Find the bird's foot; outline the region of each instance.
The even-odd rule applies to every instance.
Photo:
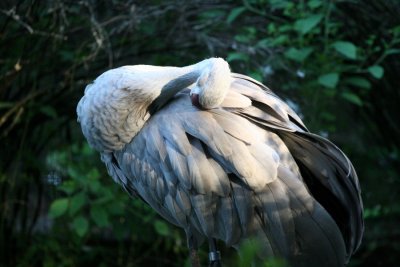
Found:
[[[219,251],[210,251],[209,254],[209,267],[221,267],[221,256]]]

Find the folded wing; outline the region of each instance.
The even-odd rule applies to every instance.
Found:
[[[219,238],[231,246],[240,246],[244,238],[253,237],[261,243],[260,257],[283,257],[296,266],[343,266],[358,245],[363,231],[362,206],[357,176],[349,160],[336,146],[321,137],[309,133],[301,120],[290,107],[263,85],[245,76],[234,74],[230,91],[220,108],[203,111],[192,106],[188,91],[181,92],[166,106],[152,117],[134,139],[121,150],[102,156],[111,176],[133,194],[137,194],[167,220],[195,236],[200,243],[203,238]]]

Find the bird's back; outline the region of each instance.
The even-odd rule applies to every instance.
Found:
[[[183,228],[199,242],[204,238],[216,238],[225,241],[227,245],[239,247],[245,239],[251,237],[260,244],[259,256],[264,257],[284,257],[294,266],[343,266],[359,244],[363,230],[362,209],[359,186],[356,174],[349,160],[337,147],[322,137],[309,133],[299,117],[280,99],[267,88],[245,76],[233,74],[233,81],[229,93],[219,109],[201,110],[191,105],[188,91],[181,92],[165,107],[153,115],[132,141],[121,150],[109,155],[104,154],[103,159],[111,176],[130,192],[139,195],[162,216],[172,223]]]

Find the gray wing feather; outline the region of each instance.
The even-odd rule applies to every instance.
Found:
[[[253,193],[236,183],[231,183],[232,191],[232,196],[234,203],[234,207],[239,219],[239,225],[244,236],[246,236],[249,232],[248,228],[254,216],[254,204],[252,203]]]
[[[296,129],[303,130],[307,131],[307,128],[297,114],[283,101],[277,96],[269,89],[263,91],[258,87],[254,86],[254,82],[247,81],[242,79],[243,80],[237,80],[232,86],[235,92],[237,92],[249,97],[250,100],[254,101],[253,106],[251,109],[259,115],[266,116],[271,116],[280,121],[291,126],[286,129]],[[258,112],[257,113],[257,108],[261,108],[263,112]],[[264,85],[263,88],[267,88]],[[254,117],[258,119],[258,116]],[[256,109],[253,107],[257,107]]]
[[[191,137],[190,142],[193,148],[192,151],[192,155],[189,155],[187,159],[191,171],[190,176],[192,179],[192,183],[196,189],[196,191],[202,194],[213,192],[220,196],[226,196],[229,191],[229,184],[228,177],[219,175],[222,173],[218,170],[215,170],[215,165],[208,159],[201,143],[198,139]]]
[[[247,120],[229,112],[219,109],[209,110],[214,115],[213,117],[216,121],[216,122],[225,132],[239,140],[240,140],[246,144],[251,144],[254,139],[254,135],[249,131],[244,131],[245,127],[250,125]]]
[[[241,94],[234,91],[230,91],[226,96],[222,103],[221,102],[221,107],[226,108],[236,108],[234,109],[241,108],[246,108],[252,105],[251,100],[247,97]]]
[[[190,196],[191,203],[195,214],[200,224],[201,229],[205,236],[212,237],[216,234],[214,233],[215,227],[214,222],[215,218],[216,206],[216,196],[210,195],[197,194]]]
[[[171,143],[167,140],[166,139],[165,144],[168,155],[167,160],[171,167],[172,175],[177,177],[179,181],[181,186],[185,188],[186,190],[190,190],[192,186],[189,174],[190,175],[187,163],[187,159],[184,154],[179,153]]]
[[[297,246],[291,255],[292,262],[296,262],[296,266],[344,266],[345,260],[345,250],[344,241],[336,224],[332,218],[320,204],[312,198],[309,197],[309,193],[304,184],[297,179],[293,179],[292,175],[286,168],[279,168],[281,182],[286,186],[292,211],[295,215],[293,220],[296,230],[295,235]],[[305,255],[313,255],[313,257],[308,257]],[[320,253],[315,253],[317,251]]]
[[[346,243],[347,260],[359,246],[364,228],[363,217],[363,207],[360,194],[360,188],[357,176],[352,165],[346,156],[337,147],[327,140],[315,135],[308,133],[303,133],[296,135],[282,135],[292,154],[296,157],[298,164],[304,173],[304,180],[313,195],[334,217],[342,233]]]
[[[239,241],[241,236],[241,228],[239,224],[238,215],[236,211],[234,203],[230,197],[226,197],[224,198],[220,198],[218,204],[217,212],[218,212],[217,218],[219,222],[220,227],[219,229],[221,233],[220,238],[229,246],[231,246]]]
[[[188,216],[191,214],[192,208],[191,202],[187,192],[183,190],[179,189],[181,190],[177,190],[175,197],[175,200],[177,204],[184,213]]]
[[[162,216],[172,223],[184,228],[186,232],[201,241],[202,237],[223,239],[228,245],[237,246],[250,235],[261,242],[261,256],[283,256],[296,266],[340,266],[345,260],[345,242],[347,247],[347,253],[351,253],[360,238],[361,221],[354,218],[360,216],[362,207],[353,209],[344,222],[353,221],[349,228],[340,228],[329,212],[329,203],[320,204],[309,185],[304,183],[304,175],[310,175],[336,197],[339,202],[357,206],[360,202],[358,181],[351,164],[342,152],[328,142],[309,134],[301,120],[288,106],[266,87],[250,78],[235,74],[231,89],[220,108],[202,112],[192,105],[187,91],[178,94],[173,101],[154,114],[130,144],[112,155],[104,156],[105,162],[111,176],[131,192],[138,194]],[[327,166],[324,170],[317,166]],[[348,177],[340,180],[338,176]],[[354,231],[360,235],[354,237]]]

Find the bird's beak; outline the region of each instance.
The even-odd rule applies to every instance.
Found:
[[[192,93],[191,91],[190,95],[191,101],[193,106],[195,106],[201,109],[203,109],[200,103],[199,102],[199,94],[195,93]]]

